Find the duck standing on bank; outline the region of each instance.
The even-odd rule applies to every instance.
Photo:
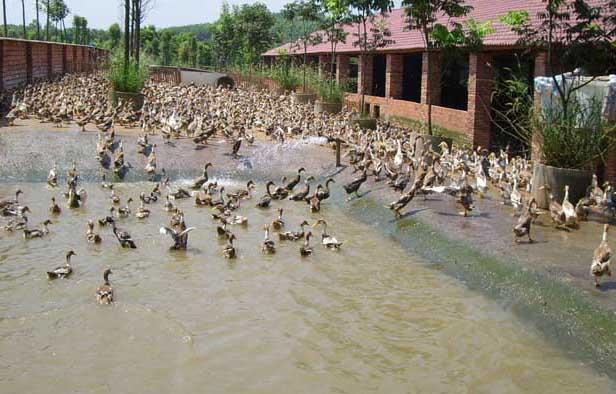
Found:
[[[595,286],[600,288],[599,278],[606,275],[611,277],[611,265],[612,251],[607,242],[607,237],[609,228],[609,224],[605,224],[604,227],[601,244],[594,250],[593,259],[590,270],[590,275],[594,278]]]

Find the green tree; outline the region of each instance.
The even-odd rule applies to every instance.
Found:
[[[320,34],[315,34],[312,23],[320,20],[320,10],[318,5],[315,0],[296,0],[295,2],[286,4],[282,11],[282,15],[287,21],[300,26],[300,35],[296,42],[292,45],[293,49],[303,49],[303,65],[302,63],[303,76],[302,89],[306,93],[306,79],[307,57],[307,47],[321,42],[322,38]]]
[[[275,21],[273,16],[264,3],[257,2],[253,4],[243,4],[237,14],[237,29],[241,37],[242,43],[242,57],[245,64],[252,65],[258,61],[261,53],[266,51],[274,42],[274,38],[271,31],[271,27]]]
[[[464,5],[464,0],[403,0],[401,4],[405,7],[406,17],[406,22],[408,29],[420,31],[424,44],[425,50],[429,52],[425,72],[430,76],[432,71],[431,56],[430,52],[441,46],[442,42],[438,37],[447,39],[445,32],[450,31],[448,27],[437,23],[439,16],[444,15],[449,18],[457,18],[465,16],[472,10],[472,7]],[[426,78],[426,89],[428,93],[428,134],[433,135],[432,118],[432,85],[431,78]],[[459,23],[454,23],[454,28],[458,32],[462,31]],[[432,35],[436,28],[440,32],[440,36]]]
[[[219,66],[226,67],[234,59],[237,52],[237,42],[235,18],[231,12],[228,3],[224,2],[223,3],[220,16],[213,26],[212,39],[213,48],[216,58],[216,64]]]
[[[360,49],[360,63],[362,70],[366,70],[368,56],[372,56],[372,53],[378,49],[387,46],[392,42],[389,38],[392,34],[387,26],[384,18],[377,19],[378,14],[383,15],[390,11],[393,6],[393,1],[389,0],[349,0],[349,5],[351,8],[350,18],[357,26],[357,32],[354,34],[358,39],[352,44]],[[362,71],[361,76],[361,84],[362,88],[361,93],[360,110],[362,115],[365,115],[365,105],[366,83],[365,77],[366,73]],[[368,35],[368,26],[369,22],[371,26],[371,36]]]
[[[173,46],[172,48],[173,33],[167,31],[163,31],[160,38],[160,49],[162,64],[166,66],[170,65],[173,60]]]
[[[114,23],[109,27],[108,32],[110,39],[110,49],[114,49],[118,47],[119,46],[122,34],[118,23]]]
[[[330,96],[332,95],[334,86],[334,80],[337,45],[346,41],[348,33],[342,27],[348,22],[350,17],[348,0],[322,0],[322,4],[325,16],[321,25],[323,32],[325,42],[329,43],[330,47],[330,69],[328,77],[329,81],[329,88]]]

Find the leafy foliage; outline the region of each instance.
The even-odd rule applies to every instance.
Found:
[[[136,93],[141,92],[145,84],[148,74],[146,66],[142,62],[139,67],[131,58],[128,69],[124,69],[124,59],[120,51],[116,51],[110,61],[107,72],[107,77],[115,91],[131,93]]]

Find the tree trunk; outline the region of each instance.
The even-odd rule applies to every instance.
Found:
[[[23,38],[26,39],[27,39],[26,27],[25,8],[25,0],[23,0],[21,1],[22,5],[22,12],[23,30]]]
[[[63,35],[64,39],[63,37],[63,42],[67,42],[67,36],[65,24],[65,20],[63,18],[61,22],[62,23]]]
[[[49,12],[50,0],[47,0],[46,5],[46,21],[47,19],[46,26],[46,40],[49,41],[50,39],[50,34],[49,30],[50,26],[50,16]]]
[[[8,37],[7,17],[6,14],[6,0],[3,0],[3,14],[4,32],[4,36],[7,37]]]
[[[432,88],[431,61],[431,57],[429,39],[429,33],[427,29],[424,29],[424,38],[426,45],[427,54],[426,71],[427,76],[426,81],[426,90],[428,110],[427,117],[427,121],[428,135],[433,136],[432,115]]]
[[[41,39],[40,34],[40,28],[39,9],[39,0],[36,0],[36,15],[37,33],[37,40],[39,40]]]
[[[129,65],[130,47],[130,0],[125,0],[125,16],[124,49],[124,70],[125,76],[128,72]]]
[[[134,0],[136,5],[136,12],[135,19],[136,23],[135,38],[135,59],[137,67],[139,67],[140,59],[140,36],[141,14],[141,6],[142,0]]]

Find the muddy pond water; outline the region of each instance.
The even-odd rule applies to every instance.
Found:
[[[92,181],[80,184],[89,192],[85,207],[68,210],[61,195],[64,187],[53,189],[41,182],[6,180],[0,184],[0,196],[9,196],[19,187],[25,192],[21,202],[31,208],[30,223],[34,226],[49,217],[48,208],[52,195],[60,200],[64,212],[53,218],[48,237],[26,241],[20,233],[0,233],[0,381],[3,393],[73,392],[77,393],[140,392],[192,393],[198,392],[295,393],[434,393],[439,392],[484,393],[606,393],[615,391],[613,382],[556,348],[550,341],[498,304],[438,271],[371,226],[356,221],[326,201],[320,214],[309,214],[306,205],[289,201],[277,202],[268,211],[255,208],[254,199],[245,201],[237,213],[249,217],[248,227],[231,227],[237,238],[238,259],[224,260],[221,250],[226,243],[218,239],[209,208],[194,207],[192,199],[177,201],[191,227],[188,251],[170,251],[171,239],[158,230],[170,221],[160,202],[150,206],[153,215],[142,221],[133,216],[118,220],[118,225],[130,231],[137,244],[137,250],[121,249],[109,228],[95,227],[104,239],[100,246],[85,242],[86,221],[106,215],[111,205],[108,192]],[[299,256],[300,242],[281,242],[273,232],[278,252],[272,256],[261,254],[262,226],[274,220],[276,207],[283,207],[286,230],[295,230],[305,218],[311,223],[322,217],[328,220],[330,233],[345,243],[339,252],[327,250],[319,244],[320,229],[315,229],[314,254],[306,259]],[[94,293],[106,267],[111,267],[117,302],[109,307],[96,305]],[[70,279],[49,281],[44,272],[63,263],[66,251],[75,250],[74,273]],[[125,200],[153,187],[149,182],[117,183],[117,193]],[[228,189],[240,188],[246,179],[218,179]],[[257,197],[264,193],[263,182],[258,182]],[[189,179],[176,179],[173,186],[186,184]]]

